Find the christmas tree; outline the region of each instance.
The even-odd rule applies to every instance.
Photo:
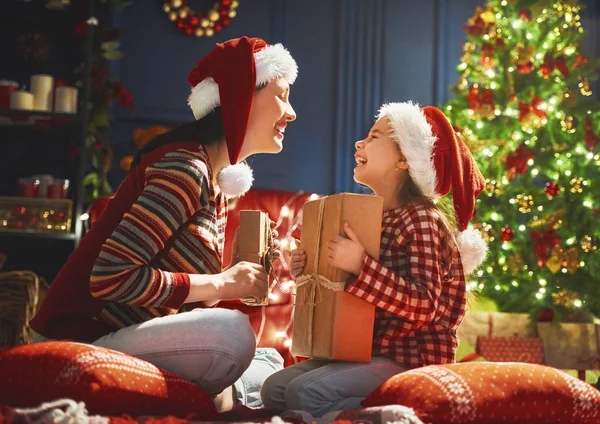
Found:
[[[586,311],[600,316],[600,196],[600,150],[599,146],[600,108],[592,96],[590,80],[597,71],[596,64],[580,52],[584,32],[580,20],[581,5],[578,1],[518,0],[489,0],[484,7],[477,9],[464,28],[467,34],[463,57],[457,68],[459,79],[453,89],[454,99],[445,106],[447,116],[473,152],[486,181],[486,189],[477,202],[474,224],[488,241],[490,252],[486,262],[471,278],[468,288],[494,299],[502,311],[523,312],[544,311],[559,319],[567,319],[577,311]]]

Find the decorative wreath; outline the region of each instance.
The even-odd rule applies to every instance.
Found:
[[[168,15],[170,21],[174,22],[179,29],[189,36],[202,37],[210,37],[229,25],[231,21],[237,14],[236,10],[239,4],[238,0],[216,0],[212,8],[203,13],[196,12],[190,8],[185,0],[164,0],[163,7],[164,12]]]

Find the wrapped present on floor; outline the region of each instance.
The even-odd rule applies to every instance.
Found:
[[[476,354],[465,357],[462,361],[468,361],[480,358],[493,362],[523,362],[537,364],[545,364],[543,343],[541,339],[534,336],[535,329],[527,314],[499,313],[469,313],[459,328],[459,339],[465,338],[476,346]]]
[[[600,326],[597,322],[587,323],[553,323],[541,322],[537,324],[538,333],[543,342],[545,351],[546,361],[549,366],[569,370],[578,370],[579,377],[584,381],[586,378],[586,370],[596,370],[600,369]]]
[[[270,224],[270,220],[267,214],[261,211],[253,210],[240,210],[240,221],[238,235],[238,260],[250,262],[263,265],[267,274],[269,274],[271,269],[271,249],[273,239]],[[252,306],[262,306],[268,304],[268,286],[260,298],[252,297],[241,299],[244,304]]]
[[[371,354],[375,308],[372,304],[344,291],[349,274],[330,265],[328,259],[327,242],[335,234],[344,235],[343,223],[348,222],[368,254],[375,258],[379,257],[383,203],[383,199],[377,196],[343,193],[308,202],[303,207],[301,247],[306,253],[307,263],[304,272],[296,281],[296,298],[294,314],[294,326],[291,351],[294,355],[307,357],[358,362],[370,362]]]

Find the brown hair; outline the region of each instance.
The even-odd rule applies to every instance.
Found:
[[[443,197],[436,203],[424,195],[411,177],[408,175],[401,187],[399,194],[399,200],[403,205],[414,204],[419,204],[429,209],[437,211],[446,228],[446,230],[449,235],[456,235],[457,231],[456,220],[453,206],[448,197]]]

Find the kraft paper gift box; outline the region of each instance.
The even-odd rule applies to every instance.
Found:
[[[597,323],[561,323],[539,322],[537,328],[539,336],[543,341],[547,365],[560,369],[571,370],[580,370],[585,376],[585,370],[595,370],[600,368],[600,325]]]
[[[333,267],[328,261],[327,241],[335,234],[345,235],[343,228],[344,221],[348,222],[369,255],[378,259],[380,250],[381,226],[383,211],[383,199],[378,196],[343,193],[308,202],[303,207],[301,247],[306,253],[307,263],[303,274],[296,280],[296,299],[294,311],[294,325],[291,350],[294,355],[314,358],[360,362],[370,362],[371,356],[375,310],[375,306],[343,290],[351,274]]]
[[[267,274],[270,274],[271,264],[271,254],[272,238],[270,224],[270,220],[267,214],[261,211],[253,210],[242,210],[240,213],[240,221],[238,233],[238,260],[255,263],[263,265]],[[252,306],[262,306],[268,304],[268,286],[263,294],[260,298],[252,297],[241,299],[244,304]]]

